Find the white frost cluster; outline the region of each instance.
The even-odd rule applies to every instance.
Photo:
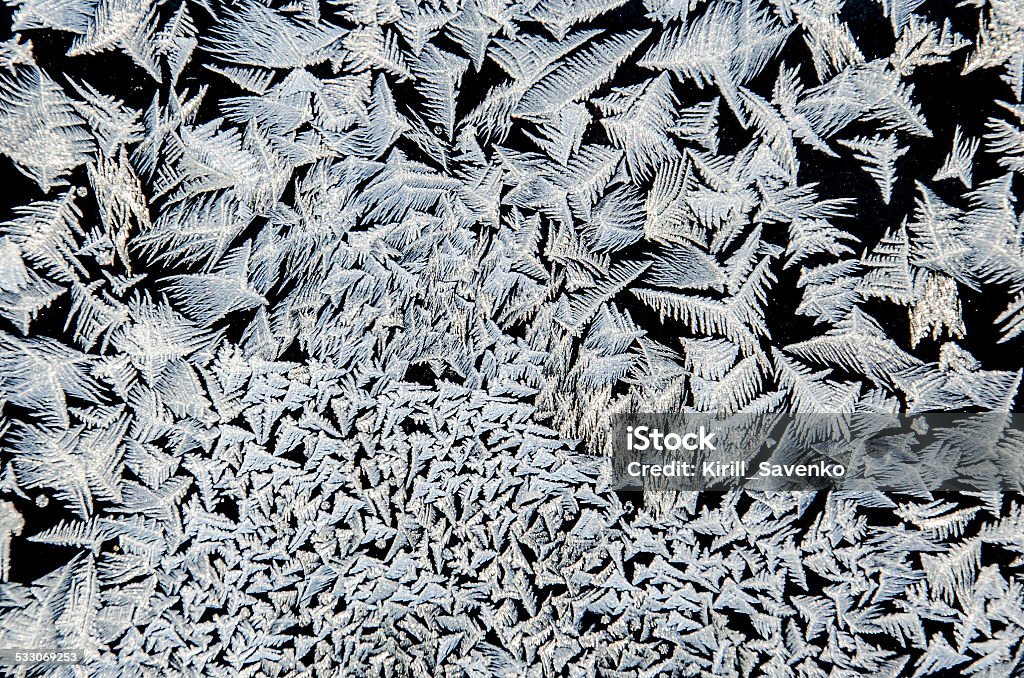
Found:
[[[1002,300],[997,350],[1020,353],[1024,322],[1024,220],[1014,205],[1024,167],[1024,2],[978,0],[979,33],[964,37],[918,0],[857,0],[888,18],[894,50],[880,59],[865,56],[838,0],[298,0],[292,1],[7,0],[13,37],[0,46],[0,160],[37,183],[0,227],[0,648],[83,649],[85,665],[20,667],[31,676],[789,676],[1010,675],[1024,657],[1024,507],[1009,494],[891,497],[878,493],[676,493],[627,498],[607,489],[608,418],[628,410],[833,413],[1013,409],[1022,371],[990,368],[958,343],[971,334],[960,297],[968,289]],[[966,78],[996,70],[1002,99],[969,103],[989,110],[988,125],[935,140],[949,156],[930,166],[913,161],[916,146],[934,135],[918,101],[922,73],[952,61]],[[878,224],[855,207],[865,196],[828,194],[807,170],[809,158],[844,162],[867,175],[881,205],[914,195],[902,222]],[[60,547],[67,557],[30,582],[15,580],[32,543]],[[771,336],[784,297],[815,334],[785,346]],[[900,308],[900,338],[875,317],[878,307]],[[82,76],[76,63],[114,64],[121,72]],[[62,518],[41,528],[28,517],[41,508]]]

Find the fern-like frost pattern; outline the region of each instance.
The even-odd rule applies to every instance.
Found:
[[[0,214],[0,648],[71,648],[85,653],[83,665],[7,667],[21,675],[112,676],[830,676],[1018,675],[1024,665],[1024,502],[1012,493],[751,492],[622,494],[609,487],[610,418],[628,411],[827,414],[1014,410],[1024,365],[1024,218],[1015,206],[1024,173],[1024,5],[1018,0],[578,0],[186,0],[7,0],[0,44],[0,153],[10,182]]]

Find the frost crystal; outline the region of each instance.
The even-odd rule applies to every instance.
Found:
[[[9,667],[33,675],[333,676],[1017,676],[1024,653],[1024,505],[1014,493],[617,493],[608,486],[609,421],[618,412],[825,413],[1013,410],[1021,383],[1024,324],[1024,218],[1015,208],[1024,170],[1024,7],[1020,0],[972,0],[956,6],[911,0],[239,0],[7,0],[0,46],[0,161],[6,169],[0,231],[0,648],[80,649],[84,666]],[[1009,457],[1024,441],[1012,431],[993,441]]]

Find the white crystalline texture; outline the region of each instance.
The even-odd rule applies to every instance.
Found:
[[[29,669],[101,676],[689,676],[1020,675],[1024,634],[1024,510],[1019,495],[978,492],[929,496],[922,482],[941,468],[922,468],[901,496],[872,491],[618,494],[607,478],[611,418],[619,412],[869,413],[1015,409],[1024,361],[1024,220],[1016,204],[1024,170],[1024,4],[1019,0],[976,0],[946,16],[917,0],[475,0],[264,0],[6,0],[11,38],[0,45],[0,159],[5,175],[0,227],[0,648],[79,649],[85,666]],[[1007,466],[1020,469],[1021,433],[963,432],[990,442]],[[800,443],[838,434],[825,424],[794,433]],[[991,459],[957,459],[983,476]]]

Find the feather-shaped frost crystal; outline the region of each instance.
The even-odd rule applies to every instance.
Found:
[[[928,491],[945,471],[987,478],[996,462],[1019,468],[1022,433],[996,420],[1016,408],[1024,364],[1024,228],[1018,201],[1024,164],[1024,8],[1019,0],[971,0],[956,7],[913,0],[289,0],[7,0],[0,56],[0,378],[0,655],[13,648],[80,650],[82,666],[26,666],[27,675],[364,676],[1008,676],[1022,673],[1024,513],[1019,493]],[[774,417],[798,412],[814,422],[775,440],[784,452],[858,433],[847,419],[963,410],[995,412],[956,430],[928,428],[925,418],[870,450],[878,467],[928,451],[930,461],[892,479],[900,494],[864,487],[827,492],[618,492],[609,477],[615,417],[634,411]]]

